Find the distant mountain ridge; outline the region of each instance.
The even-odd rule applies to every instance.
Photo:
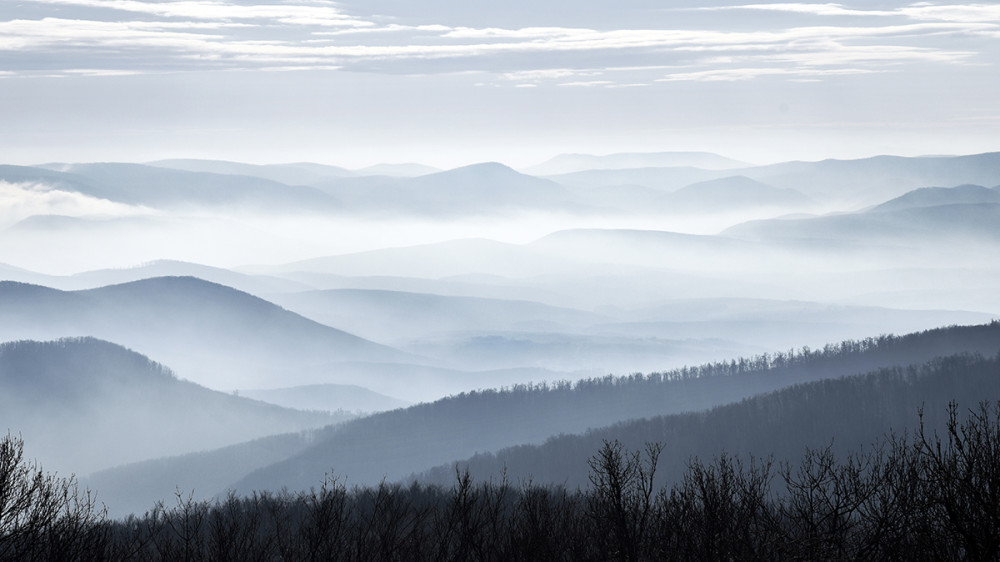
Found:
[[[308,185],[331,178],[351,176],[351,171],[340,167],[315,164],[286,164],[256,165],[225,161],[190,159],[172,159],[149,162],[148,165],[159,167],[192,172],[206,172],[216,174],[255,177],[290,185]]]
[[[505,165],[494,162],[486,162],[414,177],[368,178],[333,180],[319,187],[349,207],[358,211],[380,215],[406,215],[411,214],[439,217],[477,216],[536,209],[571,211],[587,211],[587,205],[563,186],[549,180],[520,173]]]
[[[757,207],[772,207],[799,210],[813,206],[815,202],[795,189],[774,187],[745,176],[737,175],[694,183],[663,197],[662,201],[670,212],[692,212],[711,213],[739,211]]]
[[[822,241],[866,243],[870,246],[889,243],[918,248],[934,245],[953,244],[962,249],[962,241],[1000,242],[1000,202],[913,205],[903,202],[864,212],[814,217],[763,220],[744,223],[727,229],[721,234],[730,237],[769,243]]]
[[[874,207],[871,211],[878,212],[944,205],[994,203],[1000,203],[1000,186],[992,188],[968,184],[949,188],[939,187],[929,187],[917,189]]]
[[[619,153],[600,156],[588,154],[563,154],[556,156],[545,162],[525,168],[525,172],[537,175],[551,175],[590,170],[600,170],[657,167],[690,167],[714,170],[745,167],[746,163],[708,152],[654,152],[652,153]]]
[[[0,303],[5,313],[0,319],[0,340],[27,339],[49,339],[67,336],[95,336],[121,343],[171,365],[181,376],[218,388],[259,386],[264,380],[260,370],[280,366],[290,368],[297,365],[354,361],[391,362],[414,357],[302,317],[252,295],[221,285],[190,277],[160,277],[82,291],[68,292],[10,282],[0,282]]]
[[[86,178],[89,184],[76,186],[82,193],[107,200],[150,207],[183,209],[201,206],[255,209],[284,209],[300,211],[322,209],[335,210],[340,203],[326,193],[311,187],[292,186],[258,177],[171,169],[137,164],[113,163],[95,164],[58,164],[48,165],[55,170]]]

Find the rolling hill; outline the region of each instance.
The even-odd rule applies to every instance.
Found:
[[[944,432],[948,403],[955,402],[963,413],[975,409],[979,403],[1000,401],[1000,355],[984,357],[980,355],[958,355],[939,358],[917,366],[888,368],[842,378],[805,383],[700,412],[629,421],[575,435],[555,435],[543,444],[520,445],[440,466],[412,477],[422,482],[448,486],[454,483],[456,466],[463,472],[467,467],[475,481],[495,481],[503,474],[512,481],[572,488],[588,486],[588,460],[606,442],[617,440],[630,450],[641,450],[646,443],[663,443],[665,454],[661,456],[657,475],[660,485],[679,482],[692,461],[710,462],[725,454],[745,462],[754,457],[759,462],[790,463],[793,470],[808,448],[818,451],[830,446],[839,458],[872,448],[889,433],[912,435],[922,419],[929,434]]]
[[[254,177],[288,185],[311,185],[335,178],[353,175],[350,170],[334,166],[325,166],[317,164],[286,164],[256,165],[225,161],[189,159],[171,159],[151,162],[147,165],[163,168],[192,172],[203,172],[224,175]]]
[[[330,195],[312,187],[292,186],[258,177],[180,170],[137,164],[113,163],[90,164],[49,164],[47,168],[86,179],[87,184],[67,184],[73,189],[84,194],[121,203],[173,210],[195,210],[199,208],[239,210],[275,211],[280,210],[301,212],[322,210],[333,211],[339,208],[339,203]]]
[[[889,208],[877,208],[864,212],[797,219],[779,219],[748,222],[725,230],[722,234],[729,237],[773,243],[804,242],[849,242],[874,248],[886,244],[919,248],[948,246],[961,251],[964,242],[1000,243],[1000,203],[975,203],[971,204],[920,205],[916,206],[893,205]]]
[[[627,169],[653,167],[690,167],[714,170],[745,167],[746,163],[730,159],[716,154],[704,152],[658,152],[656,153],[621,153],[605,155],[575,154],[564,154],[558,155],[540,164],[526,168],[524,172],[536,175],[553,175],[590,170]]]
[[[179,379],[165,367],[119,345],[92,338],[77,338],[43,342],[21,341],[0,344],[0,431],[20,433],[29,444],[30,452],[50,470],[83,474],[121,464],[155,457],[211,449],[267,435],[317,427],[350,419],[349,415],[297,411],[211,390]]]
[[[488,162],[412,177],[390,177],[352,178],[330,181],[318,186],[354,211],[384,215],[411,215],[447,218],[487,215],[535,210],[556,211],[588,211],[587,207],[569,190],[554,182],[520,173],[500,163]]]
[[[271,297],[272,301],[300,314],[328,325],[340,326],[351,332],[367,338],[389,343],[398,339],[460,331],[482,332],[520,330],[567,330],[605,320],[601,315],[574,309],[555,307],[531,301],[438,295],[424,293],[363,289],[334,289],[280,294]]]
[[[796,189],[820,202],[834,202],[859,208],[876,204],[902,195],[911,190],[931,186],[952,186],[965,184],[994,185],[1000,184],[1000,153],[986,153],[977,155],[910,157],[884,156],[852,160],[825,160],[817,162],[789,162],[734,171],[776,187]]]
[[[952,188],[930,187],[917,189],[874,207],[871,211],[880,212],[945,205],[966,204],[979,204],[1000,203],[1000,188],[988,188],[976,185],[961,185]]]
[[[796,190],[787,188],[777,188],[744,176],[730,176],[691,184],[664,196],[659,200],[669,213],[692,213],[711,214],[716,213],[747,212],[757,208],[770,208],[787,212],[801,212],[815,206],[815,202]]]
[[[92,336],[120,343],[170,365],[182,377],[211,387],[225,389],[257,387],[276,383],[265,374],[267,370],[281,367],[293,372],[296,366],[350,362],[390,362],[415,359],[409,355],[307,319],[247,293],[191,277],[161,277],[81,291],[68,292],[11,282],[0,282],[0,304],[5,312],[0,319],[0,340],[51,339],[68,336]],[[288,379],[283,383],[304,384],[320,381]]]
[[[290,457],[247,474],[233,486],[242,491],[283,488],[304,489],[317,484],[330,470],[356,484],[377,483],[381,478],[399,479],[443,463],[519,444],[540,444],[553,435],[576,433],[634,419],[702,410],[800,383],[837,378],[883,368],[921,364],[938,357],[962,353],[981,353],[990,357],[1000,351],[1000,323],[939,329],[897,337],[885,336],[827,346],[823,349],[729,361],[644,376],[610,377],[544,386],[521,385],[505,390],[468,393],[401,410],[378,414],[312,433],[309,445]],[[182,480],[180,475],[192,474],[184,458],[164,459],[153,470],[149,465],[125,467],[100,474],[103,483],[124,501],[145,501],[171,491],[177,486],[210,494],[224,491],[218,487],[209,493],[201,477],[218,482],[224,474],[240,474],[240,447],[197,456],[199,465],[215,467],[213,472]],[[299,438],[291,435],[286,440],[297,443]]]

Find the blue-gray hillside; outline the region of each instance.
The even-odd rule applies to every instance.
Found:
[[[177,378],[165,367],[119,345],[92,338],[75,338],[44,342],[20,341],[0,344],[0,431],[19,433],[30,443],[30,452],[51,470],[82,473],[142,459],[214,448],[270,434],[302,430],[349,419],[347,415],[296,411],[212,390]]]
[[[149,165],[164,168],[194,172],[205,172],[215,174],[255,177],[288,185],[311,185],[332,179],[353,175],[349,170],[334,166],[327,166],[316,164],[298,164],[294,163],[267,165],[256,165],[225,161],[194,159],[168,159],[148,163]]]
[[[82,175],[63,172],[40,167],[5,165],[0,165],[0,181],[11,183],[17,183],[40,184],[63,190],[89,194],[101,198],[109,198],[102,195],[104,191],[101,187]]]
[[[477,164],[411,178],[376,177],[334,180],[318,186],[344,203],[345,207],[357,212],[392,215],[420,215],[445,217],[485,215],[528,210],[571,211],[586,211],[590,210],[573,192],[554,182],[520,173],[502,164],[489,162]]]
[[[276,303],[328,325],[340,326],[354,333],[380,341],[384,341],[427,334],[460,331],[486,332],[496,330],[560,330],[583,326],[605,320],[601,315],[584,311],[547,305],[530,301],[440,295],[398,291],[355,289],[333,289],[276,295],[272,298]]]
[[[536,175],[551,175],[569,173],[589,170],[630,169],[650,167],[689,167],[716,170],[745,167],[746,163],[734,160],[717,154],[704,152],[656,152],[654,153],[619,153],[604,155],[578,154],[560,154],[542,163],[525,169],[526,172]]]
[[[89,164],[54,164],[49,166],[59,171],[85,178],[86,184],[70,185],[80,193],[117,202],[159,208],[177,209],[220,208],[231,210],[252,210],[265,211],[288,210],[307,211],[336,210],[341,206],[334,197],[315,188],[303,186],[292,186],[257,177],[178,170],[138,164],[112,163]]]
[[[662,197],[660,202],[669,212],[695,213],[710,213],[742,211],[760,207],[793,210],[803,210],[815,204],[813,200],[794,189],[786,188],[777,188],[745,176],[731,176],[695,183]]]
[[[993,185],[1000,183],[1000,153],[986,153],[977,155],[917,157],[881,156],[852,160],[825,160],[817,162],[789,162],[740,170],[736,172],[777,187],[796,189],[816,200],[838,202],[862,206],[875,204],[901,195],[914,189],[931,186],[972,184]]]
[[[394,398],[357,385],[327,384],[315,384],[282,388],[240,390],[239,395],[290,408],[301,410],[325,411],[374,412],[390,410],[408,406],[412,403]]]
[[[682,167],[645,167],[626,169],[589,170],[546,176],[551,180],[563,185],[574,188],[612,188],[620,186],[639,186],[663,192],[675,191],[693,183],[715,179],[732,175],[732,171],[716,170],[706,170],[698,168],[680,166]]]
[[[883,244],[895,244],[918,247],[940,244],[955,244],[955,248],[961,248],[961,242],[997,243],[1000,239],[1000,203],[984,202],[912,206],[896,204],[886,210],[878,208],[863,212],[807,218],[777,219],[748,222],[726,229],[722,235],[741,239],[783,244],[790,242],[850,242],[873,248]]]
[[[790,463],[793,467],[808,449],[821,450],[830,445],[839,457],[869,449],[892,432],[899,436],[919,428],[921,410],[928,435],[944,431],[948,403],[956,402],[964,413],[982,403],[1000,401],[1000,353],[988,356],[965,354],[937,358],[921,365],[886,368],[850,377],[809,382],[700,412],[629,421],[575,435],[558,435],[539,445],[522,445],[477,455],[457,463],[460,471],[467,468],[476,481],[498,480],[504,473],[511,481],[576,488],[589,486],[587,461],[607,441],[617,440],[631,450],[641,450],[646,443],[662,443],[665,447],[656,471],[660,484],[680,482],[691,461],[710,462],[725,454],[746,461],[752,456],[760,462]],[[414,477],[420,481],[448,486],[455,482],[455,463],[448,463]]]
[[[147,462],[106,471],[93,480],[99,493],[118,502],[111,506],[115,512],[147,509],[153,500],[171,496],[177,488],[196,491],[200,497],[210,497],[235,484],[237,490],[304,489],[319,485],[327,472],[346,478],[349,485],[376,483],[384,477],[396,480],[452,461],[517,445],[540,444],[554,435],[575,433],[636,419],[703,410],[800,383],[848,376],[877,369],[918,365],[939,357],[962,353],[994,355],[1000,350],[1000,322],[985,325],[937,329],[899,337],[887,336],[826,346],[823,350],[806,350],[710,364],[659,374],[601,378],[549,386],[522,385],[507,389],[468,393],[401,410],[379,414],[303,435],[292,434],[220,450]],[[257,457],[273,459],[278,451],[292,451],[286,457],[263,467]]]
[[[324,473],[332,470],[356,483],[374,483],[384,476],[394,480],[449,460],[516,444],[538,443],[551,436],[605,426],[630,419],[702,410],[803,382],[842,377],[885,367],[918,365],[937,357],[961,353],[980,353],[991,356],[1000,352],[1000,321],[985,325],[937,329],[898,337],[884,336],[861,341],[849,341],[826,348],[723,362],[659,374],[601,378],[548,386],[518,386],[508,390],[475,392],[361,419],[318,433],[314,445],[291,458],[249,474],[236,484],[240,490],[281,488],[303,489],[318,483]]]
[[[0,282],[0,340],[31,339],[51,339],[67,336],[94,336],[123,344],[169,365],[182,377],[215,387],[225,389],[255,387],[275,382],[261,379],[263,369],[279,367],[292,370],[297,366],[351,361],[390,362],[411,357],[403,353],[305,318],[255,296],[221,285],[190,277],[160,277],[82,291],[68,292],[11,282]],[[285,380],[286,385],[311,381]]]
[[[917,189],[874,207],[872,211],[888,211],[945,205],[970,204],[1000,203],[1000,188],[989,188],[977,185],[961,185],[952,188],[936,187],[929,187]]]

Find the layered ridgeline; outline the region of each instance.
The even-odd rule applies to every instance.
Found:
[[[883,368],[920,365],[938,357],[974,352],[991,357],[1000,352],[1000,322],[979,326],[945,328],[899,337],[886,336],[828,346],[818,351],[807,350],[711,364],[659,374],[601,378],[554,385],[524,385],[504,390],[468,393],[405,409],[382,413],[311,433],[308,444],[301,436],[276,437],[266,443],[257,442],[218,451],[121,467],[95,475],[89,482],[116,511],[140,510],[152,500],[170,494],[178,487],[210,496],[231,486],[242,492],[267,489],[305,489],[318,484],[330,470],[356,484],[376,483],[383,478],[398,480],[441,464],[519,444],[540,444],[554,435],[579,433],[624,421],[707,409],[792,385],[853,375]],[[278,446],[295,453],[268,466],[247,467],[242,460],[263,446],[272,450]],[[841,403],[830,407],[848,412],[851,404]],[[893,392],[877,394],[884,400],[895,400]]]
[[[37,339],[41,340],[72,336],[92,336],[122,344],[169,366],[183,378],[214,388],[227,390],[268,386],[290,386],[320,381],[295,377],[297,368],[307,365],[327,374],[324,382],[334,382],[340,363],[357,362],[389,363],[413,360],[413,356],[307,319],[259,298],[237,290],[191,277],[163,277],[81,291],[61,291],[39,286],[0,281],[0,304],[5,312],[0,318],[0,340]]]
[[[545,177],[565,186],[583,188],[639,187],[671,192],[699,182],[742,176],[775,188],[795,190],[814,201],[836,206],[843,210],[873,205],[915,189],[931,186],[953,186],[968,184],[994,186],[1000,183],[998,168],[1000,152],[974,155],[914,157],[882,156],[852,160],[826,160],[814,162],[787,162],[763,166],[710,169],[691,162],[680,162],[672,166],[652,165],[648,162],[626,168],[563,170]]]
[[[990,356],[962,354],[938,358],[920,365],[885,368],[849,377],[803,383],[704,411],[629,421],[579,434],[554,436],[541,445],[522,445],[476,455],[456,463],[448,463],[413,476],[418,481],[446,486],[453,484],[456,470],[467,471],[477,480],[496,480],[504,476],[515,482],[531,482],[538,485],[586,487],[589,481],[587,460],[608,441],[617,440],[631,450],[640,450],[649,442],[662,443],[665,449],[657,469],[660,482],[676,483],[694,460],[710,461],[724,454],[742,458],[795,463],[808,449],[822,450],[828,447],[841,458],[875,444],[892,430],[900,435],[917,431],[922,420],[929,435],[944,430],[948,404],[953,402],[972,410],[979,403],[1000,401],[1000,352]]]
[[[107,201],[153,209],[185,211],[199,209],[275,211],[336,210],[341,206],[334,197],[316,188],[300,185],[291,185],[252,175],[181,170],[137,164],[115,163],[95,163],[91,164],[54,164],[44,167],[0,166],[0,178],[13,182],[33,182]]]
[[[0,344],[0,432],[20,434],[27,443],[28,453],[38,459],[48,470],[81,474],[128,462],[172,454],[206,450],[270,434],[308,429],[350,419],[349,414],[297,411],[212,390],[177,378],[165,367],[119,345],[92,338],[75,338],[44,342],[22,341]]]
[[[1000,184],[997,152],[977,155],[938,157],[907,157],[885,156],[854,160],[827,160],[816,162],[788,162],[764,166],[749,166],[713,155],[653,154],[614,155],[604,158],[572,155],[519,172],[499,163],[482,163],[444,171],[415,165],[375,167],[358,171],[307,163],[262,166],[212,161],[162,161],[146,165],[114,163],[80,164],[55,164],[33,167],[0,165],[0,180],[11,184],[38,186],[139,208],[179,211],[206,209],[229,211],[415,215],[446,217],[469,215],[493,215],[528,210],[552,212],[669,214],[672,209],[716,213],[738,200],[752,206],[801,211],[815,209],[817,204],[845,211],[876,204],[918,188],[970,184],[990,186]]]

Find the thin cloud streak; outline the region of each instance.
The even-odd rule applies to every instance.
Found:
[[[346,16],[331,3],[316,5],[277,4],[273,5],[245,5],[216,1],[144,2],[136,0],[28,0],[36,4],[60,5],[121,11],[163,17],[226,21],[237,20],[267,20],[296,25],[349,26],[367,26],[373,23]]]
[[[922,2],[892,10],[872,10],[849,8],[841,4],[829,3],[816,4],[812,3],[775,3],[704,7],[694,9],[698,11],[712,11],[716,12],[746,10],[780,12],[825,16],[904,17],[913,19],[946,22],[983,23],[1000,23],[1000,6],[984,4],[934,5]]]
[[[996,26],[978,23],[926,23],[869,27],[801,27],[775,31],[740,32],[707,30],[645,29],[601,31],[571,28],[527,28],[518,30],[472,29],[441,31],[443,26],[424,26],[420,31],[424,36],[419,43],[404,40],[393,44],[322,44],[282,39],[238,39],[226,33],[227,28],[244,24],[129,21],[119,22],[53,18],[37,20],[14,20],[0,23],[0,49],[17,52],[43,52],[47,48],[73,47],[111,50],[120,67],[109,70],[130,71],[128,49],[158,50],[158,56],[192,65],[207,64],[210,68],[228,63],[271,65],[278,59],[296,67],[320,66],[326,68],[376,61],[462,59],[466,70],[489,70],[491,57],[516,54],[607,53],[631,52],[636,56],[656,57],[658,52],[758,52],[789,53],[771,61],[800,64],[803,51],[811,53],[807,58],[853,63],[870,62],[877,71],[877,64],[885,61],[940,62],[957,63],[974,56],[975,52],[960,52],[931,47],[888,46],[871,44],[850,48],[844,46],[845,41],[883,41],[889,37],[902,40],[939,35],[970,35],[995,32]],[[435,73],[434,65],[415,68],[415,73]],[[471,43],[448,41],[454,39],[498,39]],[[868,51],[871,56],[860,56],[857,51]]]

